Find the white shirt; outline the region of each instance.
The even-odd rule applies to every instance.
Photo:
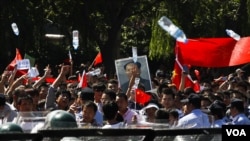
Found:
[[[17,118],[17,112],[15,108],[10,104],[7,102],[6,103],[4,106],[3,110],[0,110],[1,123],[0,124],[13,121],[16,116]]]
[[[124,127],[124,122],[118,122],[118,123],[110,125],[111,124],[107,124],[102,127],[102,129],[116,128],[120,128]]]
[[[132,119],[134,115],[135,116],[136,114],[137,118],[138,119],[139,119],[138,114],[133,110],[129,108],[127,108],[127,110],[125,114],[123,114],[123,118],[125,123],[130,124],[132,123]]]

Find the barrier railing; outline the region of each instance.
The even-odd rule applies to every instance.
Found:
[[[66,129],[59,129],[41,130],[37,133],[33,134],[25,133],[8,133],[0,134],[0,140],[18,140],[41,141],[50,139],[53,140],[62,140],[66,137],[75,137],[79,140],[89,140],[93,141],[96,140],[101,141],[105,140],[105,136],[107,141],[116,140],[121,141],[126,140],[130,140],[139,141],[137,140],[146,141],[154,141],[173,140],[178,141],[179,137],[183,140],[210,141],[221,140],[221,128],[210,128],[188,129],[165,129],[143,128],[126,128],[112,129],[90,128],[75,128],[70,129]]]

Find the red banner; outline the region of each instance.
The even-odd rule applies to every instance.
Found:
[[[238,42],[235,40],[231,38],[208,38],[192,39],[188,39],[187,43],[176,42],[176,46],[175,50],[179,60],[182,64],[188,64],[193,66],[210,67],[223,67],[234,66],[243,64],[248,63],[250,62],[250,49],[249,45],[250,41],[250,37],[242,37]]]

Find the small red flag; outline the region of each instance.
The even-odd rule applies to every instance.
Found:
[[[20,52],[18,48],[16,48],[16,55],[14,59],[12,61],[7,67],[7,68],[9,71],[13,71],[15,67],[18,60],[22,60],[23,59]],[[27,73],[29,71],[27,70],[19,70],[16,72],[16,76],[18,77],[23,75]]]
[[[143,105],[151,99],[151,96],[142,90],[140,89],[135,89],[136,98],[135,98],[137,103],[141,104],[142,105]]]
[[[87,79],[87,74],[85,73],[85,69],[82,74],[82,75],[81,77],[79,73],[78,79],[78,81],[80,77],[81,78],[79,84],[78,83],[78,88],[84,88],[88,86]]]
[[[51,77],[47,77],[45,80],[45,82],[52,84],[55,80],[55,78]]]
[[[14,59],[12,61],[8,66],[8,70],[13,70],[16,64],[17,60],[22,60],[22,57],[18,48],[16,48],[16,55]]]
[[[183,68],[179,61],[176,59],[175,61],[174,68],[172,76],[172,78],[171,78],[173,83],[175,84],[178,89],[179,89],[179,84],[180,86],[181,79]],[[185,77],[185,87],[193,87],[193,81],[190,75],[187,75],[186,79]]]
[[[94,66],[96,66],[98,64],[102,63],[102,56],[100,51],[95,58],[94,62]]]

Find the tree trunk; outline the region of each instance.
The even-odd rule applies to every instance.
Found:
[[[109,78],[113,78],[116,72],[115,67],[115,61],[118,57],[119,56],[120,42],[120,28],[117,28],[120,26],[116,26],[118,27],[115,27],[110,30],[107,42],[101,47],[101,51],[104,65],[105,66],[105,70],[104,73],[106,73],[108,77]]]

